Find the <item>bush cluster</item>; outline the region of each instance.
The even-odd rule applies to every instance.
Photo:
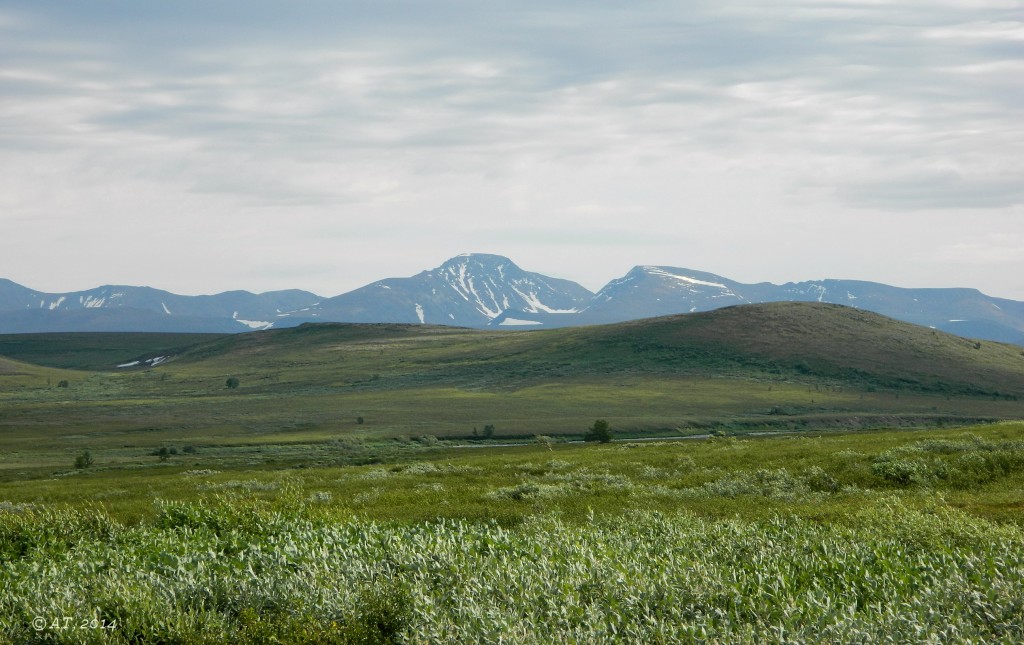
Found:
[[[962,440],[926,440],[886,451],[873,460],[872,473],[891,484],[904,487],[915,486],[925,487],[943,485],[955,488],[966,488],[977,484],[991,482],[1024,470],[1024,441],[986,441],[974,435]]]

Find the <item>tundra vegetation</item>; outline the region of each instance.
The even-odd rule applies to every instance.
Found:
[[[1012,643],[1024,641],[1024,435],[1015,368],[1021,350],[912,332],[938,352],[980,354],[971,374],[907,364],[895,375],[828,363],[812,352],[793,360],[673,341],[670,331],[642,328],[643,343],[602,330],[520,334],[364,327],[315,328],[205,340],[155,368],[81,369],[109,351],[103,347],[24,342],[45,362],[0,361],[0,642],[33,643],[725,642],[945,642]],[[615,440],[582,442],[599,425]],[[133,336],[133,353],[118,362],[150,354]],[[907,359],[886,345],[888,363]]]
[[[64,482],[37,482],[37,487],[5,485],[0,517],[3,638],[13,643],[249,642],[585,642],[1020,642],[1024,635],[1024,423],[1005,423],[964,429],[880,431],[836,434],[600,444],[533,443],[516,448],[469,450],[434,445],[375,464],[314,468],[197,468],[200,462],[126,471],[93,469]]]

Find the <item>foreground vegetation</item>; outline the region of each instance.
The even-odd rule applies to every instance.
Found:
[[[26,500],[27,487],[5,485],[0,520],[2,637],[13,643],[246,642],[691,642],[1021,642],[1024,630],[1024,423],[1004,423],[963,429],[865,432],[817,436],[725,437],[694,441],[535,445],[500,449],[420,448],[379,464],[219,471],[172,464],[140,471],[86,470],[73,478],[41,483],[34,501]]]
[[[329,521],[282,507],[240,506],[164,503],[154,524],[126,529],[88,511],[3,515],[4,585],[0,614],[9,617],[3,631],[11,642],[244,642],[336,643],[353,642],[695,642],[943,642],[1014,643],[1024,638],[1024,534],[1019,527],[1001,526],[946,509],[923,512],[884,502],[867,507],[847,526],[786,517],[762,523],[637,512],[581,525],[541,515],[510,531],[493,524],[450,522],[404,525]]]

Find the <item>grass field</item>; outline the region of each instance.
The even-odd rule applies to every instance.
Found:
[[[0,642],[33,643],[724,642],[1022,642],[1024,636],[1024,380],[1020,348],[971,341],[816,307],[808,318],[769,308],[752,336],[728,316],[540,333],[505,333],[386,325],[320,326],[228,337],[132,337],[119,354],[115,338],[75,336],[24,339],[0,371]],[[608,420],[618,440],[607,445],[577,442],[598,417]],[[873,328],[864,341],[841,341],[865,324]],[[175,357],[146,368],[145,359],[168,355]],[[816,329],[830,329],[832,346]]]

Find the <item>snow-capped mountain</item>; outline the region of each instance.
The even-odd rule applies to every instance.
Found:
[[[653,266],[637,266],[622,278],[611,281],[596,294],[592,302],[580,313],[589,320],[605,322],[621,321],[622,311],[636,312],[641,318],[680,313],[703,311],[751,302],[738,292],[738,284],[716,275],[692,270]]]
[[[227,333],[269,328],[284,314],[310,308],[322,299],[312,293],[294,290],[254,294],[243,291],[232,291],[214,295],[185,296],[147,287],[108,285],[85,291],[65,293],[48,293],[35,291],[6,280],[0,280],[0,333],[55,331],[179,331]]]
[[[351,322],[390,322],[438,324],[482,328],[509,311],[536,313],[558,316],[575,314],[594,294],[574,282],[525,271],[506,257],[486,254],[463,254],[447,261],[438,267],[411,277],[384,279],[325,301],[312,311],[318,315],[318,319]]]
[[[851,306],[969,337],[1024,344],[1024,302],[989,297],[974,289],[908,289],[870,282],[843,280],[821,280],[779,285],[768,283],[744,284],[710,273],[668,266],[638,266],[594,293],[573,282],[526,271],[504,256],[465,253],[411,277],[384,279],[329,299],[297,290],[257,294],[235,291],[208,296],[182,296],[146,287],[110,286],[79,292],[61,294],[41,293],[0,278],[0,333],[61,331],[199,331],[225,333],[294,326],[307,322],[356,322],[430,324],[508,329],[532,329],[608,323],[664,315],[704,311],[732,305],[781,301],[814,301]]]

